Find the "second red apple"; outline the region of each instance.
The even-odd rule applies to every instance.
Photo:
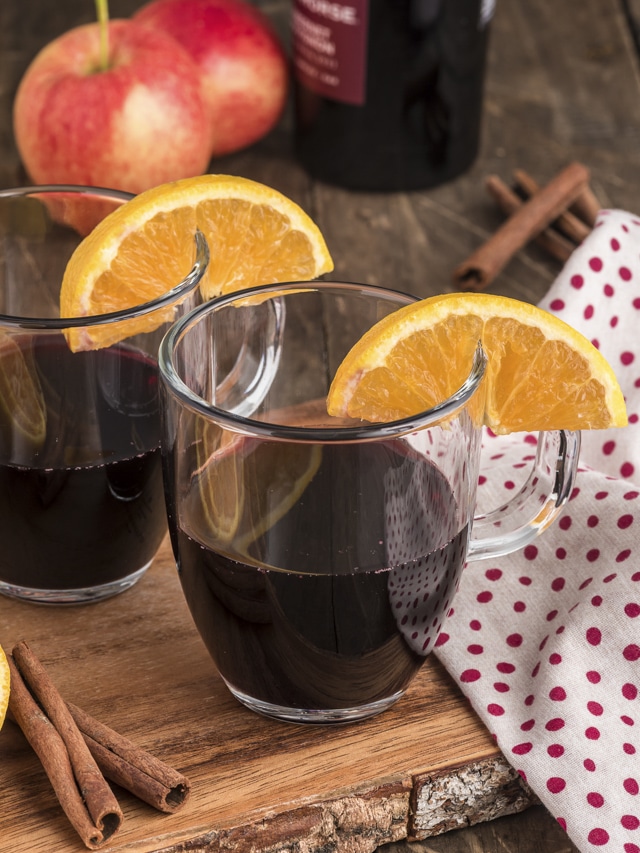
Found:
[[[219,156],[248,146],[269,132],[280,118],[286,100],[288,88],[288,64],[282,46],[266,15],[243,0],[152,0],[133,16],[134,20],[169,33],[186,48],[203,73],[204,92],[212,117],[211,156]]]

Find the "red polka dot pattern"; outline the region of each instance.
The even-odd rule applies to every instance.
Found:
[[[591,340],[597,339],[600,351],[612,365],[625,392],[631,422],[622,435],[619,430],[599,431],[583,434],[581,460],[593,468],[619,478],[640,481],[640,365],[640,342],[637,331],[640,320],[640,219],[623,211],[608,210],[600,212],[600,224],[573,255],[540,305],[568,322]]]
[[[532,544],[510,556],[469,563],[464,571],[454,606],[435,644],[435,652],[459,684],[513,767],[527,782],[581,851],[640,853],[640,545],[640,335],[640,218],[621,211],[600,211],[597,227],[572,257],[541,304],[594,340],[616,371],[626,397],[631,424],[623,430],[593,431],[582,435],[581,466],[573,493],[560,520]],[[484,462],[478,489],[478,512],[484,512],[507,501],[525,480],[537,436],[498,437],[485,433]]]

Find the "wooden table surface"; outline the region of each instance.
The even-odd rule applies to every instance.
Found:
[[[509,182],[514,168],[524,168],[543,183],[572,160],[580,160],[592,170],[592,186],[603,207],[617,207],[640,213],[640,80],[636,47],[640,0],[551,0],[527,0],[521,3],[498,0],[492,31],[482,146],[477,162],[467,174],[444,187],[410,194],[356,194],[314,183],[295,162],[292,155],[290,109],[274,132],[249,150],[212,162],[210,171],[244,175],[274,186],[301,204],[319,222],[337,266],[331,277],[381,284],[423,296],[451,288],[451,271],[503,221],[484,189],[483,178],[493,172]],[[2,0],[0,7],[0,188],[28,183],[12,140],[11,106],[19,79],[38,49],[64,30],[93,19],[93,4],[87,0]],[[389,853],[414,853],[466,851],[505,851],[558,853],[575,849],[542,806],[534,806],[522,813],[415,842],[396,842],[384,848]],[[489,289],[534,302],[543,296],[561,267],[537,248],[529,247],[518,254]],[[289,0],[261,0],[261,4],[287,40]],[[111,17],[128,15],[141,4],[140,0],[111,0]]]

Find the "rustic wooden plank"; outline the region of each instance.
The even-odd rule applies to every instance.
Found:
[[[338,275],[374,283],[385,283],[421,295],[451,289],[451,271],[503,220],[483,188],[483,178],[493,172],[510,181],[514,168],[524,168],[543,183],[573,159],[579,159],[591,169],[593,186],[603,205],[636,210],[640,168],[640,106],[637,65],[623,12],[616,0],[557,3],[541,0],[523,4],[498,4],[492,34],[482,149],[477,162],[469,172],[453,183],[428,192],[384,195],[358,194],[354,211],[354,195],[319,186],[317,213],[335,258]],[[562,267],[533,245],[516,257],[489,290],[538,302]]]
[[[181,849],[188,834],[210,847],[263,845],[261,849],[321,849],[338,849],[339,842],[365,851],[384,841],[402,825],[408,785],[417,804],[425,796],[424,820],[435,820],[426,791],[442,790],[446,812],[448,775],[420,765],[429,730],[420,729],[416,763],[405,764],[386,788],[383,769],[394,756],[396,726],[401,736],[422,717],[422,689],[439,698],[442,674],[432,663],[406,702],[408,719],[398,719],[399,707],[380,719],[387,728],[381,760],[372,767],[369,740],[363,735],[356,746],[358,791],[347,796],[333,788],[331,760],[342,766],[352,758],[339,732],[324,746],[317,732],[276,731],[251,716],[242,726],[242,749],[229,749],[225,728],[227,720],[249,714],[230,704],[191,628],[176,630],[170,614],[156,602],[169,581],[156,568],[131,595],[136,611],[107,603],[54,616],[53,612],[16,604],[21,631],[31,626],[58,680],[75,698],[168,759],[184,760],[183,770],[195,772],[196,783],[220,766],[222,794],[196,797],[183,816],[189,827],[126,800],[128,825],[152,830],[151,848],[134,839],[130,850]],[[389,285],[421,295],[449,288],[449,274],[502,220],[483,190],[482,177],[494,171],[507,180],[516,166],[544,182],[573,158],[582,160],[592,171],[594,188],[604,205],[636,210],[640,170],[640,105],[637,61],[622,2],[618,0],[529,0],[525,3],[498,3],[492,38],[482,150],[471,172],[451,184],[428,192],[408,194],[351,194],[313,183],[291,158],[291,110],[274,132],[250,150],[211,163],[211,170],[243,174],[279,188],[311,211],[325,232],[337,265],[334,276]],[[57,34],[94,16],[92,4],[77,0],[52,5],[41,0],[6,0],[0,4],[0,182],[5,187],[26,181],[13,142],[10,117],[12,100],[20,75],[36,51]],[[0,850],[25,849],[15,841],[15,803],[27,812],[36,807],[56,828],[52,837],[39,830],[28,842],[28,850],[78,850],[19,734],[9,724],[0,735],[0,778],[4,807],[0,821]],[[558,852],[574,849],[545,811],[537,807],[522,814],[421,841],[391,845],[390,851],[501,849],[526,853],[543,849]],[[535,301],[545,293],[560,266],[530,246],[506,268],[491,290]],[[181,694],[180,713],[190,721],[177,735],[166,720],[167,698]],[[287,33],[289,0],[261,0],[283,34]],[[497,752],[475,755],[466,742],[464,772],[475,766],[488,773]],[[281,751],[284,741],[293,743],[293,759],[259,754],[265,731]],[[359,800],[370,798],[379,810],[374,834],[355,815],[369,814]],[[249,780],[252,790],[249,806],[237,802],[238,767]],[[126,703],[118,695],[123,659],[133,682]],[[281,784],[281,814],[272,814],[266,804],[274,783]],[[136,0],[111,0],[112,16],[126,15],[140,3]],[[462,701],[462,717],[453,715],[454,737],[463,732],[468,709]],[[448,818],[469,821],[464,804],[456,803]],[[626,0],[634,25],[640,17],[638,0]],[[104,611],[111,612],[109,633],[99,636]],[[6,643],[5,609],[0,609],[0,642]],[[297,804],[294,781],[299,777],[304,805]],[[203,749],[209,758],[206,772],[198,763]],[[156,614],[149,636],[146,632],[149,612]],[[422,827],[415,821],[412,830],[417,836]],[[319,770],[312,776],[306,760]]]
[[[500,757],[466,764],[433,774],[421,774],[413,779],[411,819],[406,838],[413,841],[428,838],[453,830],[522,811],[536,802],[536,798],[515,770]]]
[[[424,841],[411,842],[405,841],[388,844],[380,848],[380,853],[498,853],[532,853],[532,851],[544,851],[544,853],[577,853],[576,849],[559,825],[542,806],[534,806],[526,811],[516,815],[503,817],[464,829],[451,831]]]
[[[240,849],[239,839],[253,833],[257,849],[279,850],[304,836],[309,850],[321,850],[331,838],[336,850],[347,850],[365,833],[370,849],[394,838],[432,834],[432,830],[410,825],[410,802],[423,811],[427,784],[467,786],[474,796],[460,806],[471,823],[495,812],[495,802],[477,798],[479,778],[495,792],[513,786],[515,776],[475,714],[435,658],[430,659],[404,698],[387,712],[363,723],[332,728],[289,725],[259,717],[239,705],[226,690],[198,636],[183,598],[167,541],[153,567],[138,585],[124,594],[97,604],[68,608],[42,607],[0,598],[0,643],[6,650],[24,638],[46,665],[63,696],[188,775],[194,788],[188,805],[174,816],[160,815],[128,795],[122,795],[125,825],[108,850],[142,853],[176,849],[187,842],[205,850]],[[0,812],[0,853],[23,849],[28,838],[30,850],[73,850],[75,839],[37,760],[16,726],[8,722],[0,733],[0,786],[3,791],[3,808]],[[523,784],[517,797],[505,794],[503,813],[528,805],[532,800]],[[447,822],[445,806],[439,829]],[[493,765],[492,774],[479,769]]]
[[[594,187],[604,204],[633,209],[640,168],[638,160],[640,119],[636,62],[631,59],[633,47],[624,12],[617,0],[571,0],[562,4],[536,0],[526,4],[497,4],[491,43],[482,147],[478,161],[468,173],[452,183],[427,192],[404,194],[349,193],[312,182],[292,159],[290,108],[275,132],[248,150],[213,161],[210,170],[242,174],[269,183],[294,198],[315,216],[324,231],[337,265],[331,277],[385,284],[420,295],[451,289],[451,270],[499,224],[502,218],[483,190],[483,177],[494,171],[508,181],[514,168],[523,167],[540,181],[546,181],[571,159],[579,158],[592,169]],[[0,68],[4,85],[0,91],[0,109],[8,117],[11,94],[30,57],[54,34],[92,18],[93,8],[81,0],[69,0],[64,6],[47,4],[40,10],[41,0],[26,0],[18,15],[16,2],[4,4],[0,13]],[[520,254],[497,280],[491,289],[535,301],[543,296],[560,266],[533,246]],[[0,163],[0,178],[4,185],[24,181],[5,120],[3,126],[8,153]],[[271,15],[283,37],[287,37],[289,4],[284,0],[264,0],[260,4]],[[140,4],[134,0],[111,0],[112,15],[126,15]]]

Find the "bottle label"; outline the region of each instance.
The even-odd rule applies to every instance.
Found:
[[[292,29],[293,39],[293,61],[296,75],[302,84],[321,95],[350,104],[361,105],[365,102],[366,80],[368,9],[369,0],[349,0],[345,3],[332,0],[294,0]]]

